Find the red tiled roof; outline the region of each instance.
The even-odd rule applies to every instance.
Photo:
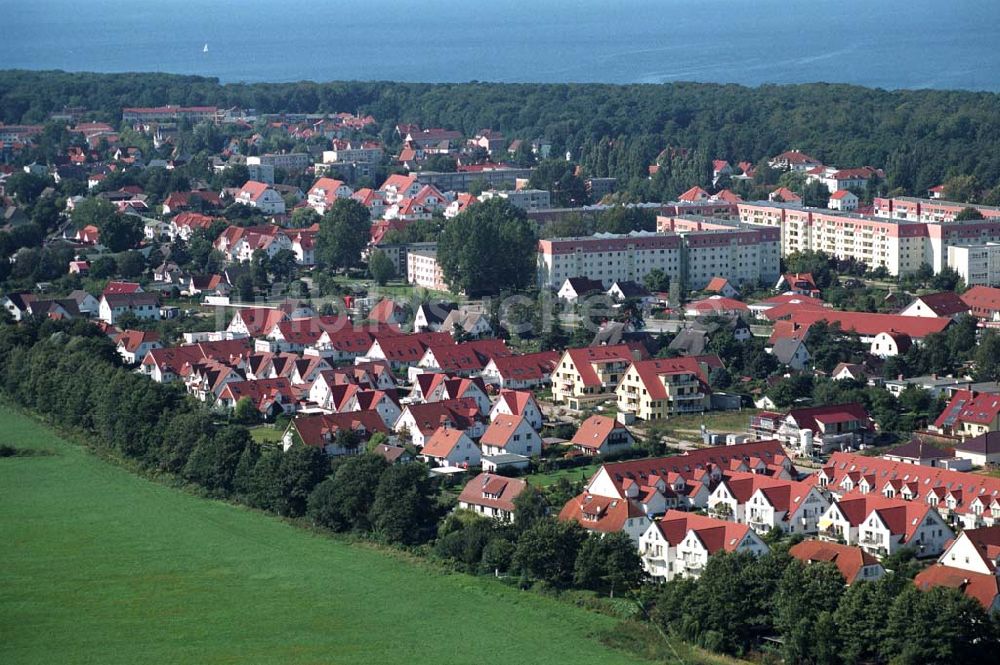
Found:
[[[525,420],[523,416],[517,415],[498,414],[485,432],[480,440],[480,444],[495,446],[503,448],[507,445],[511,437]]]
[[[671,546],[677,546],[692,529],[708,551],[709,555],[722,551],[734,552],[750,530],[748,525],[671,509],[667,511],[661,519],[655,523],[663,536]]]
[[[499,375],[505,380],[516,381],[541,380],[545,377],[550,376],[559,362],[560,354],[556,351],[544,351],[542,352],[520,355],[493,356],[492,361]]]
[[[809,562],[826,562],[835,564],[848,584],[854,583],[864,567],[869,566],[880,565],[877,559],[860,548],[841,544],[814,540],[805,540],[789,548],[789,554],[800,561]]]
[[[669,399],[665,385],[659,377],[672,375],[691,374],[701,383],[704,390],[708,391],[708,378],[695,358],[689,357],[679,357],[667,359],[653,359],[635,362],[631,365],[638,374],[646,391],[651,399],[660,400]]]
[[[532,392],[528,391],[508,390],[501,390],[498,402],[502,401],[506,403],[512,414],[517,415],[523,415],[527,409],[528,405],[533,403],[538,409],[538,405]]]
[[[459,503],[474,505],[485,506],[513,513],[515,511],[514,500],[526,489],[527,483],[523,480],[486,473],[482,473],[469,481],[463,489],[458,499]]]
[[[961,298],[969,307],[974,315],[981,318],[989,318],[992,313],[1000,310],[1000,288],[977,285],[970,288],[962,294]]]
[[[943,412],[939,415],[934,424],[937,429],[953,428],[961,422],[967,422],[987,425],[995,421],[1000,414],[1000,395],[989,393],[978,393],[967,390],[956,390]]]
[[[436,429],[432,436],[427,440],[420,454],[432,457],[444,458],[448,456],[463,437],[468,438],[462,430],[442,426]]]
[[[627,431],[626,427],[614,419],[598,415],[593,415],[588,418],[580,425],[571,442],[574,445],[596,450],[600,450],[610,435],[617,430]]]
[[[939,317],[945,317],[969,311],[970,307],[958,294],[950,291],[943,292],[918,296],[916,300],[919,300]]]
[[[599,363],[611,361],[620,361],[627,364],[634,361],[634,354],[638,353],[641,360],[647,358],[649,354],[641,347],[635,347],[625,344],[618,345],[567,349],[566,351],[585,386],[596,386],[601,384],[599,377],[592,367],[592,363]]]
[[[819,321],[825,321],[829,324],[839,323],[842,331],[847,332],[853,331],[864,336],[874,336],[880,333],[901,333],[920,340],[930,334],[943,331],[951,322],[951,318],[937,317],[914,317],[863,312],[845,312],[828,309],[815,309],[796,307],[787,312],[787,319],[803,325],[811,325]],[[770,318],[771,310],[765,313]]]
[[[124,347],[127,352],[134,352],[144,343],[152,343],[160,341],[160,333],[153,331],[132,330],[126,329],[116,338],[116,344]]]
[[[323,447],[329,442],[325,437],[333,437],[340,429],[348,429],[356,433],[360,433],[363,439],[369,438],[371,434],[378,432],[385,434],[389,433],[388,429],[377,412],[373,411],[355,411],[357,412],[296,416],[292,421],[304,445],[316,447]]]
[[[936,564],[918,573],[914,579],[914,583],[922,592],[935,587],[942,587],[956,589],[965,595],[978,601],[988,611],[992,609],[997,601],[997,597],[1000,593],[1000,578],[994,575],[953,568],[940,564]]]
[[[622,531],[629,518],[645,517],[644,510],[635,502],[628,499],[613,498],[595,495],[585,492],[569,500],[560,511],[558,518],[563,521],[575,521],[586,529],[603,533],[614,533]]]

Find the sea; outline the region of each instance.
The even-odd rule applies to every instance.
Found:
[[[923,88],[1000,91],[1000,0],[184,0],[0,0],[0,68],[107,72],[150,71],[205,75],[227,82],[270,82],[343,80],[657,83],[683,81],[734,83],[754,86],[771,83],[838,82],[890,89]]]

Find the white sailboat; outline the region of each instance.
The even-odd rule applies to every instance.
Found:
[[[203,49],[203,53],[207,53],[209,52],[209,48],[208,43],[205,43]]]

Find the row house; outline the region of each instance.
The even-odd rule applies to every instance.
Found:
[[[419,448],[423,447],[428,439],[441,427],[465,431],[471,439],[478,440],[485,431],[487,421],[475,400],[464,398],[428,403],[406,405],[393,427],[396,433],[409,436],[412,443]]]
[[[571,409],[579,410],[591,404],[617,397],[616,392],[618,385],[633,361],[647,359],[648,355],[644,347],[622,344],[610,346],[577,348],[565,350],[552,376],[552,398],[555,403],[564,403]]]
[[[446,344],[429,346],[415,367],[430,371],[441,371],[457,375],[468,376],[480,374],[486,366],[492,359],[511,356],[513,352],[508,348],[502,339],[480,339],[455,344],[453,340]]]
[[[971,315],[985,323],[991,323],[1000,322],[1000,288],[982,285],[974,285],[962,294],[961,299],[968,305]]]
[[[648,576],[657,581],[668,582],[677,579],[696,579],[700,577],[711,556],[720,552],[749,552],[758,556],[768,552],[769,548],[754,531],[745,525],[680,511],[670,510],[660,519],[650,524],[639,540],[638,547],[644,570]]]
[[[312,345],[306,348],[306,352],[321,355],[332,362],[356,362],[370,353],[377,342],[380,344],[378,353],[383,354],[381,343],[391,337],[404,336],[399,330],[392,326],[364,326],[361,328],[351,326],[338,330],[324,330]],[[376,358],[369,356],[371,366],[377,365],[386,368],[391,373],[391,363],[384,357]]]
[[[708,385],[708,377],[705,368],[701,366],[696,358],[653,359],[633,362],[625,373],[616,390],[618,411],[631,414],[645,421],[664,420],[672,416],[703,412],[711,408],[711,390]]]
[[[190,364],[183,369],[185,387],[187,392],[199,401],[212,405],[216,403],[222,393],[223,388],[228,384],[247,380],[246,376],[231,366],[212,359],[205,359]]]
[[[248,339],[234,339],[214,342],[206,342],[155,349],[151,349],[142,360],[139,371],[159,383],[167,383],[184,378],[184,367],[206,359],[215,360],[238,369],[243,369],[247,358],[252,354],[252,346]]]
[[[387,334],[378,334],[363,357],[367,359],[387,362],[394,371],[415,366],[424,356],[428,348],[435,346],[443,346],[454,343],[454,339],[446,331],[437,333]]]
[[[331,457],[360,454],[365,450],[365,443],[377,432],[388,436],[389,430],[375,412],[360,411],[340,414],[298,415],[293,418],[282,438],[282,447],[286,451],[297,443],[321,449]],[[349,437],[338,436],[341,432],[353,434]]]
[[[922,503],[888,498],[878,494],[857,496],[847,496],[833,501],[819,521],[819,537],[824,540],[841,541],[848,545],[859,546],[868,553],[880,558],[891,555],[903,548],[912,548],[918,557],[937,556],[942,553],[947,542],[954,537],[954,533],[942,517],[932,506]]]
[[[829,500],[813,484],[750,472],[726,472],[708,498],[708,514],[719,519],[727,519],[748,525],[758,533],[767,533],[776,528],[786,533],[812,534],[818,530],[818,520],[829,506]]]
[[[336,334],[341,331],[351,328],[351,320],[345,315],[325,315],[281,320],[263,336],[273,342],[278,350],[285,351],[303,352],[307,348],[316,345],[324,333]]]
[[[291,414],[297,411],[299,395],[293,388],[288,378],[280,378],[245,381],[239,381],[226,384],[223,388],[216,403],[217,408],[229,411],[233,410],[238,402],[242,399],[249,399],[258,412],[265,418],[271,418],[281,414]]]
[[[456,376],[445,373],[427,372],[416,375],[412,388],[408,401],[426,403],[462,399],[473,399],[483,413],[488,413],[491,409],[492,405],[484,384],[481,379]]]
[[[854,495],[874,494],[927,505],[935,509],[945,520],[968,529],[1000,523],[1000,479],[980,474],[952,470],[947,468],[922,466],[847,453],[834,453],[826,466],[817,473],[817,483],[838,498]]]

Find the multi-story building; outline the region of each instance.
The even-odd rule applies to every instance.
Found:
[[[931,223],[954,222],[957,215],[963,210],[970,207],[976,209],[987,220],[995,220],[1000,219],[1000,207],[947,201],[938,199],[925,199],[910,197],[894,197],[890,198],[876,197],[873,201],[873,214],[878,217],[890,219]]]
[[[194,122],[215,121],[219,111],[215,106],[189,107],[167,105],[159,107],[127,107],[122,110],[122,121],[126,123],[188,120]]]
[[[311,165],[312,162],[309,153],[267,153],[259,156],[247,156],[246,161],[248,167],[255,165],[269,165],[275,168],[279,168],[289,171],[303,171]]]
[[[972,286],[976,285],[989,286],[1000,283],[1000,243],[988,242],[984,244],[963,246],[957,245],[947,247],[947,265],[955,270],[961,277],[966,285]]]
[[[571,409],[579,409],[586,405],[615,397],[617,388],[620,381],[633,361],[647,357],[642,347],[634,348],[625,344],[619,345],[566,349],[552,375],[552,387],[553,401],[557,403],[566,403]]]
[[[646,421],[663,420],[671,416],[689,413],[700,413],[710,408],[711,394],[706,373],[694,357],[667,359],[655,359],[633,362],[626,371],[616,390],[618,411],[631,413]]]
[[[494,198],[501,198],[506,200],[513,205],[526,210],[539,210],[551,208],[551,200],[550,192],[546,190],[530,189],[521,189],[519,190],[489,190],[485,191],[478,197],[479,201],[485,201]]]
[[[440,291],[448,291],[449,287],[444,278],[443,272],[437,260],[437,250],[436,246],[409,250],[406,255],[407,265],[406,275],[408,283],[425,288]]]

